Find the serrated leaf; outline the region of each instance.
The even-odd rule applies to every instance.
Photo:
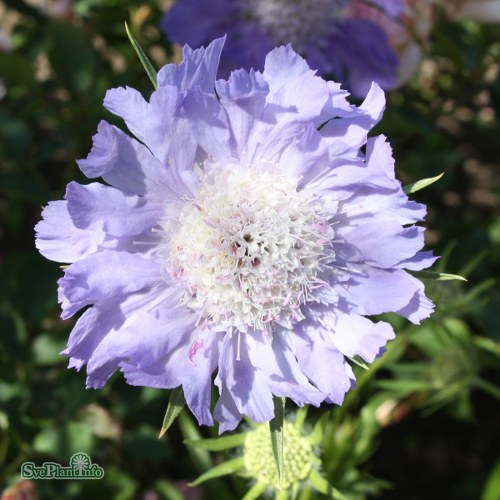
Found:
[[[434,280],[441,281],[458,280],[463,281],[467,281],[467,279],[459,275],[429,271],[407,271],[412,275],[420,279]]]
[[[313,469],[310,474],[309,479],[312,484],[317,491],[321,493],[337,500],[347,500],[345,496],[339,491],[332,486],[325,478],[321,476],[317,470]]]
[[[149,59],[145,53],[142,49],[137,41],[132,35],[130,31],[127,23],[125,21],[125,27],[127,35],[141,62],[145,70],[155,89],[159,88],[158,87],[157,82],[157,72],[151,63]]]
[[[445,173],[443,172],[437,176],[430,178],[426,178],[407,185],[403,186],[403,191],[407,194],[411,194],[424,188],[425,188],[441,179]]]
[[[178,417],[185,405],[185,400],[183,392],[182,386],[179,386],[172,391],[159,435],[159,439],[164,435],[171,426],[177,417]]]
[[[283,469],[284,465],[283,452],[283,424],[284,420],[285,398],[281,397],[274,397],[274,403],[275,415],[270,424],[270,433],[272,450],[276,465],[280,485],[283,485],[283,477],[284,473]]]
[[[194,481],[188,484],[190,486],[196,486],[208,480],[236,473],[244,467],[244,457],[239,457],[227,461],[220,464],[209,470],[200,476]]]
[[[246,434],[242,433],[241,434],[237,434],[210,439],[196,440],[187,440],[183,442],[186,444],[195,447],[210,451],[220,451],[241,446],[243,446],[246,438]]]

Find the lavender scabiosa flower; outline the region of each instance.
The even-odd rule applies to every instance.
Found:
[[[236,68],[261,69],[266,54],[277,45],[291,43],[294,50],[306,57],[311,67],[323,75],[333,74],[355,96],[364,98],[373,80],[383,88],[391,88],[396,84],[398,61],[396,54],[389,44],[386,34],[377,24],[368,19],[351,17],[349,8],[352,0],[216,0],[209,2],[202,0],[179,0],[166,13],[161,24],[162,29],[171,41],[196,47],[207,44],[211,39],[228,34],[228,40],[226,50],[221,61],[221,75],[225,77]],[[403,9],[402,0],[377,0],[368,2],[392,18],[397,18]]]
[[[386,10],[378,8],[374,5],[367,3],[363,0],[353,0],[347,8],[348,17],[369,20],[378,25],[386,33],[389,45],[393,48],[398,57],[397,80],[392,88],[396,88],[407,82],[417,71],[426,49],[428,48],[430,36],[435,23],[435,0],[403,0],[400,4],[401,10],[395,15],[391,14]]]
[[[90,155],[77,163],[87,178],[101,177],[107,183],[68,184],[64,200],[48,203],[36,228],[38,250],[49,259],[70,264],[59,281],[59,298],[65,319],[86,307],[71,333],[65,355],[70,358],[69,366],[79,369],[87,363],[87,387],[101,388],[115,370],[121,370],[129,384],[162,388],[182,387],[187,403],[201,425],[219,421],[221,432],[235,428],[244,414],[259,423],[274,418],[273,395],[292,399],[298,404],[340,403],[355,379],[347,358],[358,356],[371,363],[394,335],[391,325],[364,317],[392,310],[417,323],[433,311],[421,282],[405,271],[427,268],[435,259],[423,251],[423,228],[414,225],[425,216],[425,207],[408,199],[395,177],[391,149],[384,136],[367,139],[368,132],[382,117],[385,95],[375,83],[360,107],[350,105],[340,85],[320,79],[288,45],[268,53],[263,72],[238,70],[226,80],[214,81],[224,40],[218,39],[205,49],[184,48],[182,64],[165,66],[158,72],[158,87],[147,102],[134,88],[115,88],[106,93],[104,107],[123,118],[134,138],[104,121],[99,125]],[[212,374],[219,391],[213,417],[210,408]]]

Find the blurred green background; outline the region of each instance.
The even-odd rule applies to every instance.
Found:
[[[78,0],[68,11],[47,12],[26,1],[0,1],[0,154],[0,491],[5,490],[3,498],[173,499],[242,498],[253,480],[239,477],[221,478],[191,489],[186,484],[214,465],[242,453],[238,449],[214,454],[183,444],[183,440],[214,436],[214,429],[198,428],[188,414],[184,415],[160,441],[157,437],[169,396],[168,392],[127,386],[118,373],[102,391],[85,390],[85,373],[66,369],[67,360],[59,355],[74,321],[60,321],[55,282],[62,275],[58,265],[42,258],[34,248],[34,226],[39,219],[42,205],[63,195],[67,181],[85,182],[74,161],[87,155],[99,120],[118,121],[101,106],[106,89],[127,84],[149,94],[152,87],[125,35],[124,20],[157,67],[177,57],[176,49],[168,45],[157,28],[167,1]],[[468,282],[427,282],[428,293],[437,303],[437,313],[418,328],[389,315],[400,336],[368,372],[359,368],[359,389],[350,393],[343,407],[334,409],[324,423],[325,438],[316,451],[322,460],[321,473],[351,500],[376,496],[389,499],[500,499],[500,402],[500,133],[500,26],[482,25],[472,21],[450,22],[439,16],[421,71],[402,89],[388,93],[387,113],[375,132],[386,134],[394,147],[398,177],[405,183],[445,173],[439,182],[413,196],[429,206],[427,244],[443,257],[435,269],[467,276]],[[53,461],[66,465],[74,452],[85,452],[106,471],[100,481],[36,481],[24,498],[17,483],[23,461]],[[321,498],[305,482],[299,498]],[[310,426],[325,412],[324,408],[309,411]],[[293,419],[294,407],[288,404],[289,418]]]

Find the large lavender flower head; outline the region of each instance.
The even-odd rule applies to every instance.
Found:
[[[161,24],[162,29],[171,41],[196,47],[206,44],[214,38],[228,34],[228,43],[221,61],[221,75],[225,77],[233,70],[240,68],[260,70],[266,54],[275,46],[290,43],[296,51],[306,57],[311,67],[323,75],[333,74],[350,92],[359,97],[364,97],[374,80],[383,88],[393,88],[397,80],[398,58],[388,42],[387,35],[377,24],[369,20],[351,17],[349,7],[353,0],[213,0],[209,2],[202,0],[178,0],[165,15]],[[403,0],[373,0],[368,3],[396,20],[403,10]]]
[[[367,139],[367,134],[380,118],[384,108],[384,94],[375,84],[360,108],[349,104],[339,84],[322,80],[289,46],[276,49],[267,55],[264,72],[237,70],[226,80],[214,81],[224,40],[216,40],[206,49],[185,49],[181,65],[167,65],[158,72],[158,88],[147,101],[132,87],[108,90],[104,107],[123,118],[134,138],[103,121],[99,126],[90,155],[77,163],[88,178],[101,177],[107,183],[69,184],[64,200],[49,203],[37,228],[37,248],[49,259],[70,264],[58,284],[64,319],[86,308],[74,327],[64,354],[70,358],[70,366],[79,369],[87,363],[87,387],[101,388],[115,370],[121,370],[129,384],[163,388],[183,387],[187,403],[201,425],[214,423],[210,408],[212,375],[220,393],[213,412],[221,431],[234,429],[244,414],[259,422],[273,418],[273,395],[290,398],[298,404],[340,403],[355,379],[347,358],[358,356],[371,363],[394,335],[391,326],[364,317],[392,310],[417,323],[433,311],[421,282],[405,271],[426,268],[435,260],[428,252],[422,253],[423,229],[414,224],[425,216],[425,207],[408,199],[395,177],[391,149],[383,136]]]

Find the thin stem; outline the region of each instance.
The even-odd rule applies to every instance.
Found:
[[[500,388],[486,380],[485,380],[478,377],[473,380],[473,385],[480,389],[481,389],[490,395],[499,400],[500,400]]]

